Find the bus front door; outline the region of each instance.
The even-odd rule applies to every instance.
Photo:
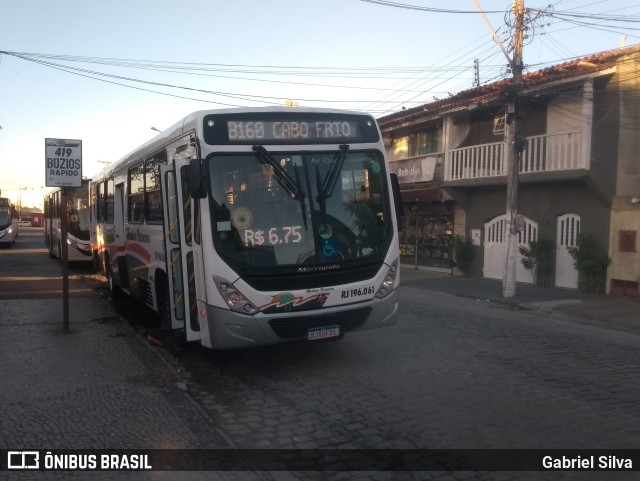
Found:
[[[187,342],[202,339],[197,311],[193,243],[193,202],[188,192],[187,181],[188,160],[176,160],[174,165],[162,165],[160,169],[163,198],[165,245],[165,253],[171,310],[171,325],[173,329],[184,328]]]

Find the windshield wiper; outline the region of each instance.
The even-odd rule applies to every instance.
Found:
[[[342,170],[343,165],[346,158],[349,147],[346,143],[342,145],[340,145],[336,160],[332,163],[328,172],[323,182],[321,191],[320,193],[324,199],[331,197],[336,184]]]
[[[305,202],[304,195],[298,200],[300,201],[302,217],[304,225],[305,231],[308,231],[307,218],[306,204]],[[296,179],[296,183],[297,185],[301,185],[300,176],[297,168],[295,168],[294,171]]]
[[[321,214],[324,222],[326,223],[326,199],[331,197],[337,181],[340,177],[340,174],[350,145],[344,144],[341,145],[334,162],[332,163],[326,176],[322,182],[322,186],[320,183],[320,174],[318,165],[316,165],[316,181],[318,193],[317,199],[319,204]]]
[[[276,174],[276,178],[278,182],[294,200],[299,200],[301,205],[301,210],[305,231],[308,229],[307,223],[305,197],[304,192],[299,188],[300,182],[298,171],[295,169],[296,180],[294,181],[288,174],[262,145],[255,145],[252,148],[256,153],[260,161],[265,164],[272,166]]]
[[[279,164],[276,159],[274,159],[264,147],[260,145],[254,145],[252,148],[257,154],[259,160],[264,164],[272,166],[278,182],[287,192],[293,199],[297,200],[304,199],[304,192],[300,190],[297,184]]]

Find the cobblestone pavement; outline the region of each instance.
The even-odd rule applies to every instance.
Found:
[[[0,302],[0,449],[25,450],[75,449],[229,448],[229,441],[181,388],[176,374],[130,325],[121,319],[93,288],[98,283],[105,283],[88,270],[71,269],[69,334],[62,330],[61,267],[41,248],[42,230],[38,236],[21,235],[12,249],[0,249],[0,288],[6,296]],[[0,471],[1,479],[109,479],[194,479],[255,480],[269,479],[268,474],[245,472],[234,473],[106,472],[53,471],[49,472]]]
[[[640,334],[599,323],[575,322],[576,314],[547,309],[523,310],[513,305],[428,289],[419,278],[400,287],[401,308],[399,324],[383,329],[354,333],[337,342],[290,344],[244,351],[220,352],[169,342],[164,348],[148,345],[139,317],[141,311],[132,308],[125,322],[105,299],[104,280],[92,275],[78,275],[72,287],[80,287],[71,301],[71,333],[61,333],[60,299],[51,297],[31,298],[25,294],[0,301],[0,420],[0,446],[8,449],[165,448],[261,448],[294,449],[340,448],[381,449],[640,448]],[[636,479],[628,473],[602,472],[248,472],[184,473],[154,471],[150,473],[91,472],[91,479],[360,480],[468,480]],[[29,263],[30,275],[51,276],[57,269],[42,252],[30,253],[24,252],[24,261],[0,262],[0,277],[25,275],[11,270]],[[10,473],[10,479],[85,479],[87,472]],[[558,301],[547,297],[534,302]]]
[[[173,350],[171,357],[182,369],[191,394],[239,448],[379,448],[383,449],[444,448],[539,449],[640,448],[640,362],[640,336],[571,322],[552,313],[523,311],[498,304],[453,297],[403,286],[400,322],[390,328],[354,333],[335,343],[289,345],[229,353],[211,352],[203,349]],[[625,473],[513,473],[377,473],[349,472],[315,478],[306,472],[304,479],[634,479]]]

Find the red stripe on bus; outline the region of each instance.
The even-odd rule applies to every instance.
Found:
[[[137,254],[141,257],[147,262],[149,262],[151,257],[148,251],[141,246],[140,244],[132,242],[127,242],[126,245],[126,251],[128,252],[132,252]]]

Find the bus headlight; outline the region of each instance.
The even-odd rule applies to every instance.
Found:
[[[221,295],[230,309],[234,311],[246,314],[252,314],[257,312],[257,308],[243,295],[233,287],[231,283],[219,277],[213,276],[213,279]]]
[[[393,291],[396,281],[397,274],[398,270],[398,260],[396,259],[389,267],[387,273],[385,277],[380,285],[375,297],[378,298],[384,298]]]

